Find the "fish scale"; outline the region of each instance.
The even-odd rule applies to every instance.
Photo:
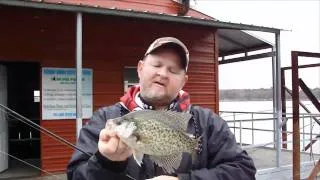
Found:
[[[149,123],[149,120],[136,120],[135,122],[137,129],[134,133],[139,134],[140,139],[139,139],[145,146],[149,146],[149,147],[145,153],[146,154],[158,155],[161,156],[174,153],[183,150],[182,148],[179,149],[174,145],[178,143],[177,142],[176,138],[173,137],[179,135],[174,131],[168,128],[160,128],[161,124],[157,124],[152,119]],[[145,147],[132,147],[140,149]],[[140,128],[143,126],[145,128]]]
[[[137,128],[138,129],[134,132],[138,134],[139,134],[140,140],[141,141],[150,146],[150,148],[151,152],[146,152],[146,154],[158,155],[161,156],[171,154],[182,151],[191,153],[193,149],[190,149],[190,143],[187,142],[190,141],[190,137],[183,133],[177,130],[166,127],[161,122],[157,122],[156,120],[135,119],[134,121]]]

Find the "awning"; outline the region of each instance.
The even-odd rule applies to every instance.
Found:
[[[229,63],[249,60],[263,58],[273,56],[274,54],[272,50],[268,52],[264,52],[259,54],[252,55],[248,55],[248,52],[260,50],[273,48],[274,44],[271,43],[256,37],[253,35],[249,33],[245,32],[241,30],[221,29],[218,30],[219,36],[219,56],[221,59],[219,60],[219,64],[224,64]],[[241,54],[241,53],[245,54],[241,57],[226,59],[225,60],[225,56],[228,56],[237,54]]]

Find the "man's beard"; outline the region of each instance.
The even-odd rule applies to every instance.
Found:
[[[145,93],[141,92],[141,96],[144,100],[147,103],[154,106],[168,106],[174,98],[172,98],[168,96],[164,95],[158,96],[155,92],[151,94],[152,93]]]

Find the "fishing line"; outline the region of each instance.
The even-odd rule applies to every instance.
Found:
[[[40,168],[34,165],[23,160],[19,158],[9,154],[5,152],[0,150],[0,154],[1,152],[2,154],[10,156],[10,157],[15,159],[23,163],[32,167],[45,173],[55,177],[55,178],[60,179],[62,178],[60,178],[54,174]]]
[[[0,109],[2,112],[6,113],[10,116],[11,116],[16,119],[22,122],[35,129],[40,131],[49,136],[54,138],[59,141],[81,152],[89,157],[91,157],[91,154],[88,153],[71,143],[63,138],[59,136],[47,129],[42,127],[37,124],[33,122],[27,118],[17,113],[9,108],[4,106],[5,105],[0,104]],[[2,107],[4,110],[1,109]],[[9,112],[6,112],[7,110]],[[4,111],[5,109],[6,111]]]

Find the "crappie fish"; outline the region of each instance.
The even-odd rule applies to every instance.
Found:
[[[112,131],[115,131],[119,138],[130,147],[133,149],[133,156],[137,163],[141,166],[143,155],[145,154],[149,155],[150,159],[168,173],[171,173],[180,166],[182,158],[182,153],[185,152],[189,153],[194,156],[197,148],[199,140],[192,135],[186,133],[188,123],[192,114],[179,112],[167,111],[141,110],[139,111],[135,111],[118,118],[112,119],[107,122],[106,128]]]

